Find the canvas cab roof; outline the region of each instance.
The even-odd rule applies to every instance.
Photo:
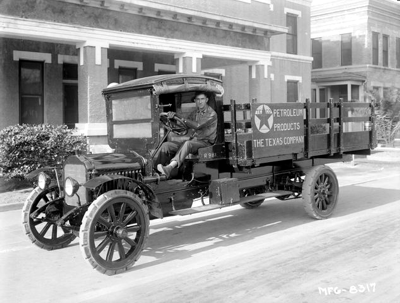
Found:
[[[148,88],[152,90],[155,95],[180,92],[201,91],[215,93],[220,96],[222,96],[224,92],[222,85],[222,81],[218,79],[206,76],[189,74],[170,74],[168,75],[158,75],[144,78],[136,79],[119,84],[110,85],[103,90],[103,94],[106,94],[131,90],[140,90]]]

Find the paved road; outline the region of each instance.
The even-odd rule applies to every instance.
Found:
[[[364,165],[334,164],[333,168],[338,174],[340,185],[340,202],[333,217],[327,220],[319,221],[308,218],[301,205],[301,200],[281,201],[270,199],[256,210],[245,210],[238,206],[201,214],[183,217],[174,217],[152,221],[148,246],[134,268],[126,273],[111,277],[102,275],[91,269],[83,259],[76,240],[67,248],[50,252],[42,250],[31,244],[22,231],[19,211],[0,212],[1,233],[0,238],[0,298],[1,302],[155,302],[348,302],[400,302],[400,244],[399,240],[400,190],[400,172],[398,168]]]

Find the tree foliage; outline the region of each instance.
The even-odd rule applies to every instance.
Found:
[[[376,128],[378,141],[383,141],[385,144],[392,145],[396,137],[400,132],[400,124],[399,120],[400,114],[400,89],[395,88],[385,89],[382,99],[379,95],[377,91],[371,90],[369,93],[373,100],[376,106]]]

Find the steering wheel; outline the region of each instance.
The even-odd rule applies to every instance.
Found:
[[[162,112],[164,113],[160,113],[160,121],[167,129],[180,136],[185,136],[188,132],[189,128],[186,124],[183,119],[175,115],[173,118],[169,119],[168,117],[168,113]]]

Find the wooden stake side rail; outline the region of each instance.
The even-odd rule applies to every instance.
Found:
[[[333,98],[326,103],[312,103],[307,99],[305,105],[306,114],[305,125],[305,134],[306,138],[305,143],[305,153],[306,157],[320,156],[326,154],[333,155],[337,153],[341,154],[353,151],[359,151],[376,147],[374,106],[370,103],[350,102],[343,102],[341,98],[338,102],[333,102]],[[363,130],[345,132],[344,127],[344,123],[363,123]],[[322,125],[327,123],[329,130],[327,134],[312,134],[312,126],[317,125]],[[323,109],[328,110],[328,118],[311,118],[311,111],[314,109]],[[365,109],[364,113],[361,111],[362,116],[356,117],[346,117],[345,114],[352,114],[357,109]],[[365,125],[369,125],[372,129],[366,129]]]
[[[238,165],[238,152],[237,131],[237,127],[236,123],[237,119],[236,110],[236,104],[235,100],[231,100],[230,110],[231,114],[231,126],[232,144],[232,155],[231,164],[235,167],[239,166]]]
[[[222,108],[225,112],[229,112],[230,120],[223,123],[225,131],[225,141],[229,147],[229,161],[235,167],[253,165],[258,165],[280,161],[292,160],[316,157],[331,156],[329,157],[354,153],[364,153],[376,146],[374,106],[370,103],[352,102],[343,102],[341,98],[338,102],[334,102],[332,98],[328,102],[320,103],[311,103],[308,98],[304,104],[305,117],[304,122],[304,148],[303,152],[294,154],[283,154],[276,156],[257,158],[254,157],[254,151],[252,146],[254,129],[252,123],[251,105],[255,102],[250,103],[238,104],[232,99],[229,105],[223,105]],[[324,117],[318,117],[317,112],[321,114],[325,113]],[[324,126],[326,131],[322,133],[323,132]]]

